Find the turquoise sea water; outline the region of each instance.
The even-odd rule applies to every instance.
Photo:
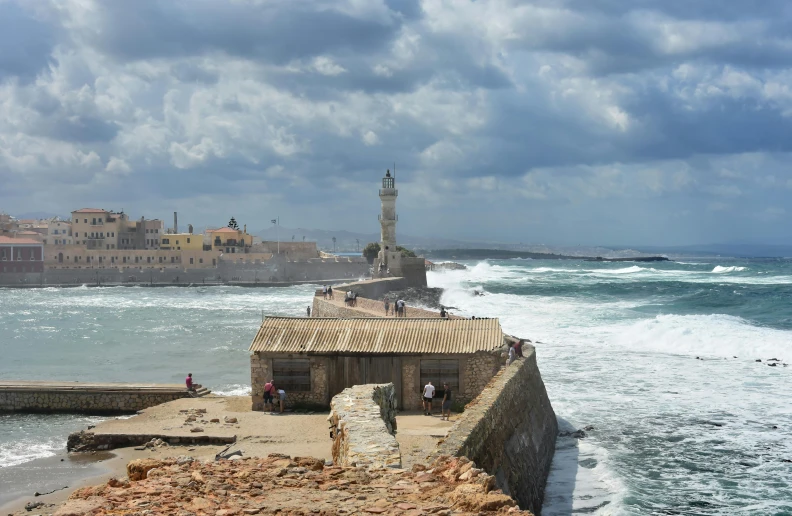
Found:
[[[429,274],[430,285],[445,287],[444,302],[461,314],[500,318],[506,332],[536,340],[538,360],[550,397],[563,429],[594,426],[585,439],[560,438],[543,514],[792,514],[792,462],[792,403],[792,367],[766,365],[771,357],[792,364],[792,261],[702,259],[670,263],[606,263],[516,260],[469,263],[469,270]],[[24,290],[0,290],[0,379],[28,379],[181,382],[187,371],[217,392],[244,393],[249,387],[247,348],[262,314],[303,315],[314,287],[304,286],[284,289],[204,288],[101,288]],[[6,416],[0,419],[0,467],[52,453],[64,444],[68,430],[86,425],[85,419],[74,416]]]

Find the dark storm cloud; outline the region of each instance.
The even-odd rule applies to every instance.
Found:
[[[358,50],[366,52],[383,47],[392,39],[399,25],[394,23],[360,19],[329,9],[316,10],[308,3],[302,1],[253,4],[220,2],[205,0],[176,1],[143,0],[134,2],[110,2],[98,4],[103,27],[102,31],[88,31],[90,40],[97,47],[124,59],[172,58],[201,55],[208,52],[221,52],[240,57],[260,59],[281,64],[292,60],[340,50]]]
[[[24,6],[11,2],[0,2],[0,80],[12,77],[17,77],[25,81],[30,80],[47,64],[56,38],[56,33],[53,27],[35,18],[34,13],[26,10]]]

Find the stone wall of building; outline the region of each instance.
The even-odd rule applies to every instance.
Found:
[[[393,383],[361,385],[348,388],[332,398],[331,405],[331,412],[328,418],[333,428],[333,438],[332,453],[334,465],[345,467],[363,467],[376,469],[385,468],[401,468],[401,459],[399,446],[394,435],[396,430],[396,397]]]
[[[328,359],[321,357],[308,357],[298,354],[293,355],[277,355],[277,358],[309,358],[310,367],[311,387],[310,391],[301,392],[295,391],[287,391],[285,406],[291,408],[297,406],[320,406],[327,407],[329,399],[328,372]],[[252,410],[257,411],[264,411],[264,385],[273,378],[272,357],[266,354],[253,352],[250,359],[251,370]]]
[[[100,388],[82,388],[78,386],[67,388],[60,386],[49,387],[44,385],[33,388],[29,386],[16,387],[11,385],[1,385],[0,390],[0,412],[51,413],[112,414],[133,413],[137,411],[188,396],[186,389],[177,387],[156,390],[132,387],[107,390]]]
[[[474,461],[489,474],[495,476],[498,487],[517,500],[521,508],[530,510],[537,514],[541,511],[545,485],[553,457],[558,426],[536,362],[535,350],[529,346],[524,346],[525,358],[519,359],[499,372],[477,398],[467,405],[466,409],[437,448],[435,455],[464,456]]]
[[[490,381],[493,376],[500,370],[504,362],[502,358],[496,353],[479,352],[474,355],[469,357],[465,360],[464,367],[460,363],[460,375],[462,376],[459,397],[459,401],[466,404],[476,398],[483,391]]]

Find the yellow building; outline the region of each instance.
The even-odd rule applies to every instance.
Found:
[[[160,249],[165,250],[178,250],[203,251],[203,235],[197,235],[190,233],[177,233],[175,234],[163,234],[160,238]]]
[[[246,230],[240,230],[227,227],[206,231],[210,239],[211,247],[213,251],[220,251],[227,254],[238,253],[243,253],[252,246],[253,240],[253,236],[246,233]]]

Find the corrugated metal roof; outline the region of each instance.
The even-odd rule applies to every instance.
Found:
[[[498,319],[468,319],[384,318],[310,318],[266,317],[249,349],[253,352],[347,354],[467,354],[479,351],[490,351],[501,348],[503,336]]]

